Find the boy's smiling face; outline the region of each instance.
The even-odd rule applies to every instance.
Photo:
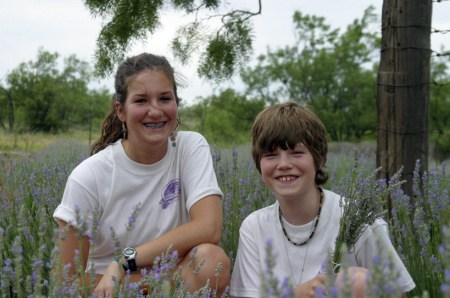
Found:
[[[294,149],[283,150],[279,146],[272,152],[267,152],[262,155],[260,163],[262,177],[267,186],[276,194],[277,199],[288,200],[298,199],[301,197],[309,195],[311,191],[316,192],[316,186],[315,180],[316,170],[313,156],[306,146],[299,142]]]

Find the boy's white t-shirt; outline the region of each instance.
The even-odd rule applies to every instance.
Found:
[[[139,164],[129,159],[124,150],[120,140],[87,159],[75,168],[68,179],[61,204],[55,210],[53,217],[72,224],[78,228],[82,227],[75,222],[76,214],[76,209],[80,209],[80,214],[92,220],[92,210],[99,210],[101,223],[98,238],[95,244],[91,244],[92,256],[86,270],[87,272],[93,265],[97,274],[103,274],[114,256],[114,245],[111,235],[111,227],[116,232],[122,249],[128,246],[135,247],[141,244],[152,240],[190,220],[189,213],[190,208],[199,200],[210,195],[223,195],[218,185],[213,167],[209,145],[200,134],[193,132],[179,132],[176,139],[177,147],[172,147],[169,142],[167,154],[163,159],[154,164],[148,165]],[[127,233],[126,228],[131,220],[130,216],[138,204],[140,209],[132,230]]]
[[[291,267],[296,285],[302,284],[320,274],[325,274],[325,261],[329,252],[334,250],[335,240],[338,234],[341,214],[341,207],[339,206],[340,196],[330,191],[324,190],[324,203],[317,229],[310,241],[305,246],[296,246],[288,242],[282,230],[278,215],[279,202],[251,213],[243,222],[240,229],[239,246],[232,274],[230,293],[232,297],[260,297],[261,283],[260,274],[266,271],[266,248],[269,240],[271,243],[275,260],[274,276],[279,279],[280,283],[286,278],[291,278]],[[405,292],[412,290],[415,286],[413,281],[391,243],[388,233],[387,223],[383,219],[379,219],[366,229],[357,242],[349,260],[349,265],[370,269],[377,254],[377,240],[378,238],[385,254],[381,257],[381,261],[386,260],[389,252],[391,252],[395,268],[399,270],[401,276],[399,283]],[[301,242],[308,238],[311,233],[314,221],[301,226],[294,226],[284,221],[285,230],[294,242]]]

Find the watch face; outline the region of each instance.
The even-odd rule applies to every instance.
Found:
[[[126,255],[130,255],[134,254],[134,249],[130,248],[126,248],[123,253]]]
[[[131,247],[127,247],[123,250],[123,254],[126,260],[127,260],[128,266],[124,267],[125,270],[136,271],[137,271],[137,267],[135,258],[137,253],[135,249]]]

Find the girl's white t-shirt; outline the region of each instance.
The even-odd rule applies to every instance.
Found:
[[[128,246],[134,247],[152,240],[190,220],[189,210],[196,202],[209,195],[223,195],[218,185],[213,167],[209,145],[200,134],[193,132],[179,132],[176,139],[176,148],[169,145],[166,156],[155,164],[145,165],[134,162],[126,155],[120,140],[94,155],[88,158],[75,168],[68,179],[61,204],[56,208],[53,216],[71,224],[78,229],[85,229],[76,219],[77,209],[82,217],[87,219],[88,226],[92,227],[92,210],[98,210],[100,223],[98,236],[95,242],[91,244],[91,256],[86,271],[93,266],[97,274],[103,274],[114,255],[114,246],[111,229],[116,233],[122,249]],[[131,219],[132,211],[138,207],[138,214],[135,220]],[[127,233],[127,227],[132,223],[133,229]],[[91,236],[92,230],[87,228],[87,234]]]

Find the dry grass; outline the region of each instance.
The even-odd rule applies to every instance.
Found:
[[[35,152],[45,147],[62,139],[68,139],[75,140],[84,144],[88,145],[90,144],[99,137],[100,133],[99,131],[92,133],[91,138],[89,138],[89,131],[85,130],[73,129],[66,132],[57,134],[43,133],[6,133],[2,131],[0,133],[0,154],[14,156],[19,156]]]

